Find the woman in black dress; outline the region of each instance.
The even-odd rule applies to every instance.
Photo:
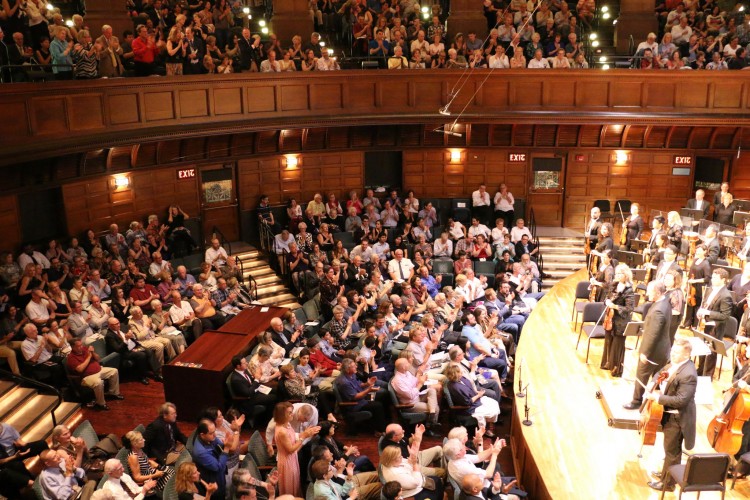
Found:
[[[643,232],[645,224],[643,218],[639,215],[640,205],[634,202],[631,206],[631,214],[625,221],[625,227],[622,229],[627,231],[625,246],[626,251],[630,249],[631,241],[635,239],[639,239],[642,232]]]
[[[733,217],[734,213],[738,208],[734,203],[732,194],[726,193],[722,195],[721,203],[716,206],[716,210],[714,215],[716,222],[723,225],[732,226],[733,224]]]
[[[601,258],[595,275],[591,277],[590,282],[592,287],[597,287],[596,296],[596,301],[600,302],[607,298],[612,287],[615,273],[612,263],[612,250],[606,250],[601,253]]]
[[[695,317],[695,313],[701,305],[703,298],[703,289],[710,281],[712,270],[710,262],[706,259],[707,249],[705,245],[698,245],[695,250],[695,255],[687,276],[688,282],[688,290],[686,298],[687,306],[683,327],[688,328],[697,324]],[[695,291],[692,291],[693,287]]]
[[[680,252],[681,250],[683,231],[682,220],[679,213],[675,211],[668,212],[667,220],[668,226],[667,237],[670,245],[674,245]]]
[[[635,301],[632,280],[632,272],[626,264],[619,264],[615,269],[613,287],[605,304],[612,312],[611,329],[605,329],[605,343],[602,357],[601,368],[611,371],[613,377],[622,377],[625,349],[625,340],[624,333],[626,326],[631,319]]]
[[[670,340],[670,345],[673,344],[677,329],[681,321],[685,303],[685,295],[682,289],[682,278],[681,274],[674,270],[669,270],[664,277],[664,284],[666,288],[666,298],[670,301],[672,313],[669,332]]]

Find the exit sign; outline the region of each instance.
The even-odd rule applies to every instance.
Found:
[[[681,156],[678,155],[674,156],[674,162],[672,162],[676,165],[692,165],[692,156]]]
[[[177,172],[177,176],[178,180],[191,179],[196,177],[196,169],[194,168],[185,168],[183,169],[178,169]]]
[[[526,160],[526,154],[524,153],[509,153],[508,157],[508,161],[511,162],[525,162]]]

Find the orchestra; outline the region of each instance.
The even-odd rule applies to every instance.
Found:
[[[652,472],[655,479],[647,484],[660,490],[666,480],[666,466],[679,462],[680,448],[675,444],[695,434],[694,403],[670,397],[675,391],[675,372],[679,371],[680,382],[693,388],[698,376],[718,378],[716,342],[723,342],[733,366],[733,386],[726,389],[725,404],[708,430],[709,442],[716,451],[728,453],[734,457],[730,473],[742,478],[750,472],[750,467],[738,460],[741,455],[750,451],[750,420],[739,418],[732,424],[732,418],[738,414],[750,415],[750,364],[747,353],[750,331],[750,260],[750,220],[735,214],[745,206],[733,198],[727,183],[723,183],[712,204],[705,200],[706,192],[698,188],[693,199],[687,200],[682,213],[676,210],[643,212],[639,203],[632,203],[627,217],[618,204],[620,213],[615,225],[601,221],[600,209],[593,207],[584,224],[584,247],[590,279],[590,301],[603,302],[606,307],[600,321],[606,334],[600,369],[609,371],[612,377],[622,377],[626,349],[624,331],[630,321],[643,321],[636,373],[629,375],[636,378],[632,402],[622,405],[628,410],[641,411],[644,433],[647,418],[642,414],[651,412],[652,402],[662,402],[664,413],[655,416],[665,433],[664,447],[667,458],[664,471]],[[681,370],[690,349],[684,338],[691,336],[704,339],[711,354],[699,357],[699,366]],[[687,412],[693,415],[679,426],[671,426],[675,415]],[[633,262],[632,251],[643,255],[642,263],[631,269],[625,262]],[[639,301],[638,293],[646,296]],[[675,486],[666,484],[668,490]]]

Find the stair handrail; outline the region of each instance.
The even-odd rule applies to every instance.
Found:
[[[53,386],[28,377],[21,375],[17,375],[9,371],[0,368],[0,374],[8,376],[15,381],[20,381],[44,389],[49,390],[55,394],[57,398],[57,403],[49,410],[54,428],[57,426],[57,421],[55,412],[60,406],[64,400],[61,392]]]
[[[538,250],[537,255],[537,266],[541,277],[544,274],[543,269],[544,266],[542,253],[541,248],[537,234],[537,229],[534,210],[533,207],[530,207],[529,212],[529,229],[532,235],[531,242],[536,246]]]
[[[224,235],[218,226],[214,225],[212,229],[212,235],[218,238],[222,247],[226,246],[227,253],[232,256],[232,249],[231,244]]]

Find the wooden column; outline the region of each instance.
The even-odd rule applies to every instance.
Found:
[[[478,38],[483,39],[487,36],[486,18],[484,16],[481,2],[477,2],[472,0],[451,0],[450,11],[450,15],[448,19],[448,34],[451,41],[455,35],[460,32],[466,37],[470,31],[476,32]],[[429,20],[424,22],[430,24]]]
[[[307,0],[274,0],[273,4],[274,12],[271,31],[276,34],[283,47],[290,46],[293,35],[301,35],[303,42],[308,41],[313,30],[313,23],[309,13],[308,4]]]
[[[622,0],[620,3],[620,13],[615,29],[615,42],[617,54],[627,54],[628,49],[629,37],[632,33],[636,47],[640,42],[645,41],[648,33],[652,32],[656,33],[658,29],[658,22],[654,10],[654,2],[651,0]]]
[[[133,22],[123,7],[124,3],[120,0],[87,0],[86,7],[85,24],[90,28],[92,36],[94,40],[102,34],[101,27],[105,24],[112,26],[114,35],[118,37],[122,43],[122,34],[125,29],[133,30]]]

